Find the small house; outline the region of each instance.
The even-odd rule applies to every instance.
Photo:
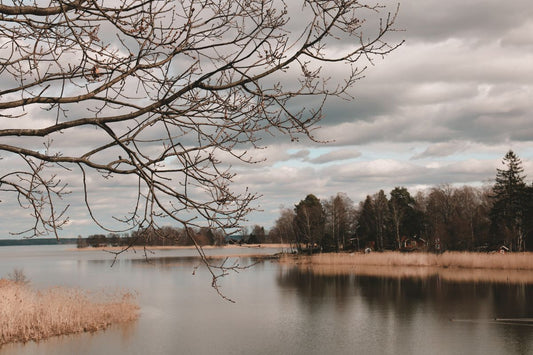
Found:
[[[509,248],[504,245],[502,245],[499,249],[499,253],[501,254],[505,254],[509,252],[510,250]]]
[[[423,239],[415,235],[416,236],[410,237],[405,237],[405,236],[401,238],[400,247],[400,251],[406,252],[419,251],[425,250],[427,247],[427,242]]]

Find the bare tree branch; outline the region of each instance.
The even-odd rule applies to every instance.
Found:
[[[313,139],[312,131],[323,116],[322,110],[327,99],[334,97],[349,97],[348,89],[362,77],[366,63],[359,68],[354,64],[388,54],[400,45],[387,43],[386,34],[394,30],[397,8],[372,27],[371,22],[384,8],[354,0],[303,0],[301,8],[278,0],[77,0],[73,1],[55,0],[40,1],[14,0],[10,5],[0,4],[0,155],[21,166],[0,176],[0,192],[15,199],[20,207],[28,210],[35,223],[20,234],[31,236],[56,233],[68,222],[67,202],[56,203],[67,197],[66,180],[59,179],[64,174],[77,174],[86,207],[93,221],[108,232],[155,226],[163,218],[170,218],[185,227],[207,225],[223,229],[237,228],[259,196],[246,190],[235,192],[231,188],[234,175],[222,157],[228,156],[246,163],[255,162],[248,150],[260,146],[261,137],[276,131],[295,140],[303,135]],[[114,218],[122,227],[109,226],[99,219],[92,203],[88,175],[96,173],[105,178],[134,178],[137,183],[137,197],[125,216]],[[343,65],[343,77],[328,77],[328,67]],[[298,98],[314,97],[310,106],[302,106]],[[40,138],[47,144],[45,150],[37,143]],[[229,269],[221,266],[222,274]]]

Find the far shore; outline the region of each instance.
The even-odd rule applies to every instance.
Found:
[[[130,247],[126,246],[95,247],[73,248],[69,248],[68,251],[113,251],[120,251],[125,249],[140,250],[145,250],[143,249],[152,250],[194,250],[197,248],[193,245],[189,246],[165,246],[135,245]],[[285,248],[289,249],[291,245],[287,244],[244,244],[240,245],[236,244],[230,244],[222,246],[206,245],[200,247],[203,249],[219,249],[236,248],[247,249],[270,248]]]

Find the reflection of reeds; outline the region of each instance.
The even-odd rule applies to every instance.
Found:
[[[90,294],[77,289],[53,288],[42,291],[35,291],[27,285],[6,280],[0,279],[0,345],[12,342],[23,342],[43,339],[52,336],[104,329],[111,324],[135,320],[138,316],[138,307],[130,293],[107,295]]]
[[[413,253],[386,252],[365,254],[356,253],[348,254],[318,254],[310,256],[285,256],[281,259],[281,263],[296,264],[301,268],[310,270],[315,273],[326,275],[351,274],[366,276],[381,276],[399,278],[425,278],[435,276],[451,281],[470,281],[526,283],[533,283],[533,253],[493,254],[457,252],[447,252],[439,255],[426,253]]]
[[[351,275],[394,278],[401,279],[406,278],[425,279],[431,277],[438,277],[443,280],[458,282],[481,282],[512,283],[533,284],[533,272],[521,270],[485,269],[449,268],[436,267],[394,266],[381,266],[361,265],[361,266],[321,264],[299,264],[298,267],[304,270],[308,270],[315,274],[327,276],[344,275]]]
[[[252,253],[250,254],[228,254],[207,256],[205,260],[209,263],[210,266],[218,266],[222,264],[226,266],[238,266],[241,268],[246,268],[267,260],[278,260],[281,254],[262,254]],[[149,259],[148,264],[145,259],[133,259],[132,262],[138,266],[151,267],[155,266],[164,267],[191,267],[197,268],[200,266],[205,265],[200,256],[178,256],[174,257],[158,257]]]

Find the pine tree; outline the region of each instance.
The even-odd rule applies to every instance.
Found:
[[[491,213],[491,217],[494,233],[503,234],[503,240],[516,250],[521,251],[524,249],[524,234],[523,230],[524,214],[526,206],[526,188],[524,171],[521,161],[511,149],[503,159],[502,164],[506,167],[503,169],[497,169],[496,179],[493,191],[494,204]]]
[[[375,225],[375,213],[374,202],[371,196],[367,195],[365,201],[360,203],[359,208],[358,214],[356,231],[357,239],[357,249],[364,247],[369,246],[376,242]]]
[[[395,234],[395,243],[397,248],[399,249],[401,245],[401,236],[407,232],[408,232],[407,224],[406,222],[413,213],[414,200],[408,191],[405,187],[395,187],[390,193],[390,198],[389,203],[390,209],[390,213]]]

